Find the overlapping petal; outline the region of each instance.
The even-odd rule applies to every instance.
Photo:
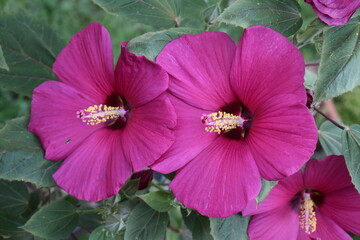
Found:
[[[90,201],[98,201],[117,194],[121,187],[130,176],[132,172],[131,167],[123,153],[123,148],[117,131],[113,131],[109,129],[101,129],[90,136],[65,160],[57,171],[53,176],[56,183],[68,193],[80,199]]]
[[[31,106],[30,122],[28,127],[30,131],[36,134],[39,138],[45,150],[45,158],[51,160],[60,160],[66,157],[75,149],[80,145],[85,138],[98,129],[103,127],[103,125],[89,126],[82,122],[81,119],[77,118],[77,111],[85,109],[90,106],[96,104],[93,99],[73,88],[61,82],[51,81],[46,81],[34,90]]]
[[[259,174],[251,153],[247,146],[241,142],[233,141],[229,141],[223,138],[217,138],[217,139],[177,173],[173,181],[171,182],[170,187],[177,199],[188,207],[193,208],[204,215],[212,217],[226,217],[241,211],[245,206],[249,200],[254,198],[259,192],[261,187],[261,183]]]
[[[53,70],[59,80],[66,84],[75,88],[79,91],[93,98],[102,104],[108,95],[112,94],[115,86],[114,69],[112,47],[110,36],[107,30],[100,24],[95,22],[91,24],[75,35],[74,35],[69,43],[59,54],[53,66]]]

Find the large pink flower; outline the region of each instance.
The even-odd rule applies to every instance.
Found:
[[[116,194],[133,171],[139,171],[147,167],[160,157],[174,142],[174,138],[172,129],[176,123],[176,116],[173,108],[165,92],[168,87],[168,75],[161,67],[143,57],[137,57],[123,48],[114,72],[114,68],[111,39],[107,30],[98,23],[93,23],[72,37],[71,41],[59,54],[53,66],[53,70],[60,81],[48,81],[42,84],[34,90],[31,108],[31,115],[29,129],[39,137],[43,146],[46,151],[45,158],[54,161],[65,159],[61,166],[53,176],[57,184],[70,194],[84,200],[97,201]]]
[[[360,0],[305,0],[305,2],[309,3],[317,14],[320,19],[328,25],[333,26],[337,26],[346,24],[358,8],[360,8]]]
[[[360,235],[360,195],[355,188],[351,181],[343,156],[329,156],[320,161],[313,159],[308,162],[305,168],[304,172],[300,171],[289,177],[279,182],[270,192],[268,196],[255,210],[250,207],[245,211],[245,215],[256,214],[251,220],[248,230],[250,240],[270,240],[274,239],[281,240],[306,240],[313,239],[336,240],[350,240],[352,239],[345,231]]]
[[[171,98],[178,116],[178,123],[175,129],[175,143],[170,148],[152,168],[162,173],[169,173],[180,169],[170,186],[176,197],[188,207],[198,210],[201,214],[213,217],[226,217],[242,210],[249,199],[256,197],[261,187],[260,175],[269,180],[279,179],[294,173],[306,162],[313,153],[317,139],[317,130],[312,116],[306,106],[306,93],[303,85],[304,69],[303,57],[295,46],[280,34],[266,27],[256,26],[245,30],[238,46],[223,32],[207,32],[195,35],[185,35],[169,43],[159,55],[156,61],[170,74],[169,89],[173,95]]]

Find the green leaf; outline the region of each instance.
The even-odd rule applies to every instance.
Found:
[[[114,233],[118,233],[120,231],[125,228],[127,219],[130,213],[130,209],[126,207],[123,207],[119,209],[115,214],[107,216],[105,223],[105,225],[106,229]]]
[[[156,211],[151,208],[145,203],[142,202],[135,207],[128,218],[126,231],[125,232],[125,240],[139,240],[158,239],[162,239],[165,234],[169,220],[169,217],[167,213],[161,213]]]
[[[162,212],[167,212],[173,209],[174,208],[173,201],[173,195],[169,192],[162,191],[158,191],[156,192],[152,192],[142,195],[138,196],[143,200],[152,208],[157,211]]]
[[[154,61],[156,57],[159,53],[165,46],[169,42],[174,39],[178,38],[185,34],[195,34],[201,32],[201,30],[189,28],[173,28],[171,29],[146,33],[129,41],[126,47],[128,50],[137,55],[144,55],[149,59]]]
[[[22,213],[27,209],[29,202],[30,195],[25,184],[21,182],[12,182],[1,180],[0,181],[0,211],[10,213],[14,215],[17,215]]]
[[[10,71],[0,70],[0,86],[9,89],[13,91],[27,96],[31,96],[33,89],[41,83],[41,82],[56,78],[52,72],[52,66],[58,53],[65,44],[45,23],[34,19],[23,12],[12,15],[0,14],[0,44],[2,47],[3,53],[8,65]]]
[[[31,235],[20,228],[19,227],[26,223],[26,220],[22,217],[11,214],[0,213],[0,237],[3,236],[9,236],[11,237],[6,239],[17,240],[22,240],[33,239],[32,235]]]
[[[268,195],[270,191],[278,182],[279,181],[268,181],[262,178],[261,179],[262,183],[262,187],[260,191],[260,192],[256,198],[256,202],[259,203],[263,201]]]
[[[214,240],[247,240],[248,238],[247,233],[247,229],[250,217],[243,217],[238,214],[233,215],[227,218],[210,218],[211,233],[214,238]]]
[[[115,240],[115,234],[109,231],[103,226],[99,226],[92,232],[89,238],[89,240]]]
[[[183,216],[184,221],[186,225],[190,230],[192,233],[192,238],[195,240],[202,240],[204,239],[209,240],[213,240],[213,238],[210,233],[210,222],[208,217],[204,216],[201,215],[194,211],[187,210],[181,209],[181,212]]]
[[[0,46],[0,69],[5,69],[3,70],[9,71],[9,68],[3,55],[3,53],[1,45]]]
[[[27,131],[27,123],[28,121],[26,117],[22,117],[7,121],[5,126],[0,131],[0,178],[11,180],[18,180],[30,182],[39,187],[51,186],[55,185],[52,175],[57,169],[61,163],[60,161],[56,162],[48,161],[43,158],[44,153],[36,137],[31,133]]]
[[[204,21],[207,23],[211,23],[220,15],[221,11],[220,5],[217,3],[218,4],[214,4],[206,8],[203,13],[204,17]]]
[[[43,207],[33,215],[30,219],[22,228],[27,231],[37,236],[48,239],[60,239],[65,238],[70,235],[73,230],[77,225],[79,216],[76,212],[76,207],[67,201],[62,200],[57,202],[52,203]]]
[[[223,13],[218,17],[216,21],[234,25],[246,28],[256,25],[260,25],[269,27],[281,33],[286,36],[289,36],[295,33],[302,25],[302,20],[300,12],[300,7],[296,0],[255,0],[237,0],[222,12]]]
[[[320,101],[337,96],[351,90],[360,84],[360,69],[359,65],[360,61],[360,29],[359,18],[354,19],[347,24],[342,26],[328,28],[324,33],[324,42],[322,48],[321,59],[319,69],[318,81],[315,90],[315,100]]]
[[[343,131],[342,136],[343,150],[348,170],[352,179],[352,182],[355,186],[359,193],[360,193],[360,142],[360,125],[356,124],[351,126]]]
[[[325,151],[326,155],[342,155],[342,143],[341,138],[342,130],[329,121],[325,121],[325,122],[321,124],[318,134],[321,145]]]

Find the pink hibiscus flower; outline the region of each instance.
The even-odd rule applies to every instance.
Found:
[[[178,117],[178,123],[175,129],[175,143],[151,168],[162,173],[169,173],[180,169],[170,186],[177,199],[190,208],[194,208],[202,214],[212,217],[226,217],[241,211],[249,200],[257,196],[261,187],[261,176],[269,180],[279,179],[294,173],[306,162],[313,153],[317,139],[317,131],[313,118],[306,105],[306,93],[303,85],[304,69],[303,57],[295,46],[280,34],[266,27],[257,26],[246,29],[237,47],[227,34],[219,32],[207,32],[195,35],[185,35],[169,43],[159,55],[156,61],[170,74],[169,89],[173,95],[171,99]]]
[[[91,201],[97,201],[115,195],[133,171],[139,171],[147,167],[160,157],[174,142],[174,138],[172,129],[176,123],[176,116],[172,105],[165,92],[168,87],[168,75],[161,67],[142,56],[138,57],[122,48],[122,52],[114,72],[114,68],[111,39],[106,29],[98,23],[93,23],[72,37],[71,41],[59,54],[53,66],[53,71],[60,81],[49,81],[45,82],[35,89],[32,100],[29,130],[38,136],[46,152],[44,158],[55,161],[65,159],[61,166],[53,176],[57,184],[70,194],[80,199]]]
[[[270,192],[267,198],[259,204],[258,208],[253,211],[251,206],[243,213],[247,215],[256,214],[251,220],[248,230],[250,240],[270,240],[274,239],[281,240],[307,240],[311,239],[334,240],[350,240],[352,239],[345,231],[360,235],[360,195],[355,188],[351,181],[343,156],[329,156],[319,161],[314,159],[308,162],[305,168],[304,172],[300,171],[291,176],[280,181]],[[255,205],[254,201],[251,205]]]
[[[360,8],[360,0],[305,0],[305,2],[310,4],[320,19],[328,25],[333,26],[337,26],[346,24],[358,8]]]

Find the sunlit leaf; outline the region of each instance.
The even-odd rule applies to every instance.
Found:
[[[0,69],[2,69],[8,71],[9,71],[9,68],[3,55],[3,52],[0,44]]]
[[[324,150],[327,155],[342,155],[342,145],[341,138],[342,130],[329,121],[325,121],[320,127],[318,134],[320,142]]]
[[[171,195],[170,192],[160,191],[156,191],[158,192],[152,192],[142,195],[138,196],[142,199],[151,207],[155,210],[161,212],[167,212],[174,208],[174,207],[173,203],[172,205],[173,199],[172,193]]]
[[[248,224],[250,217],[243,217],[238,214],[233,215],[227,218],[210,218],[211,233],[214,238],[214,240],[248,240],[247,231]]]
[[[256,202],[259,203],[263,201],[268,195],[270,191],[277,183],[277,181],[268,181],[262,178],[261,180],[262,182],[262,187],[260,191],[260,192],[256,198]]]

